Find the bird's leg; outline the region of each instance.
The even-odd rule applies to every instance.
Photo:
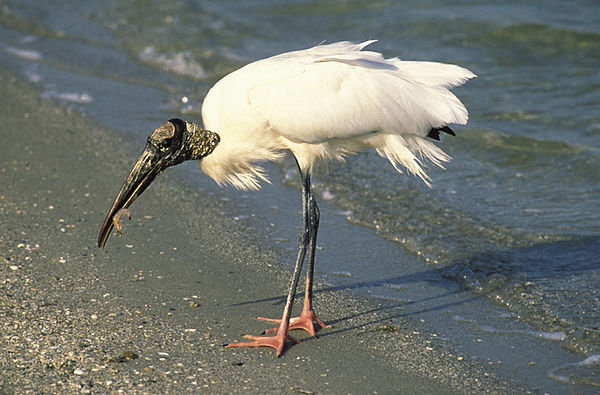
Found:
[[[320,216],[320,212],[315,199],[311,188],[309,196],[309,218],[310,230],[308,256],[305,291],[303,308],[300,316],[292,319],[290,325],[290,330],[295,329],[305,329],[311,336],[315,336],[315,330],[314,321],[322,328],[326,326],[318,317],[314,311],[312,304],[313,290],[313,284],[314,262],[315,256],[317,235]]]
[[[296,262],[282,317],[280,320],[266,319],[266,320],[278,322],[280,323],[279,327],[269,332],[276,332],[275,336],[258,336],[246,335],[244,336],[254,341],[246,342],[231,343],[226,346],[230,348],[237,347],[259,347],[264,346],[276,348],[276,355],[280,357],[287,339],[295,343],[299,343],[299,341],[289,335],[291,311],[297,287],[310,238],[309,215],[309,206],[310,176],[304,176],[301,171],[302,184],[303,229],[300,238],[300,244]],[[259,319],[265,319],[260,316]]]
[[[303,308],[300,316],[291,318],[288,330],[303,329],[307,331],[311,336],[315,336],[315,330],[314,321],[322,328],[325,326],[315,313],[312,306],[314,262],[317,236],[320,214],[312,189],[310,182],[310,176],[306,176],[303,180],[303,213],[305,213],[305,226],[301,235],[303,248],[306,248],[308,243],[308,257],[305,292]],[[277,319],[271,319],[260,317],[258,319],[274,322],[281,322]],[[277,332],[278,328],[273,328],[265,331],[265,333]]]
[[[240,347],[259,347],[263,346],[275,348],[277,356],[280,356],[287,340],[297,343],[301,342],[288,334],[291,310],[304,259],[306,252],[306,247],[300,248],[297,259],[291,283],[283,313],[282,320],[277,320],[280,324],[274,336],[261,336],[245,335],[245,337],[254,341],[246,342],[231,343],[225,346],[229,348]]]

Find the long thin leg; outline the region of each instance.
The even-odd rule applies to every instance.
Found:
[[[314,321],[323,329],[325,326],[315,313],[312,305],[313,291],[313,284],[314,264],[317,236],[320,216],[320,212],[311,188],[310,192],[309,203],[310,231],[308,257],[306,280],[304,303],[301,315],[290,329],[304,329],[309,332],[311,336],[315,336]]]
[[[314,262],[318,229],[319,225],[320,214],[312,189],[310,182],[310,176],[306,176],[306,185],[303,185],[303,203],[306,202],[307,221],[308,227],[304,229],[308,234],[308,258],[306,280],[304,302],[302,311],[300,316],[291,318],[289,328],[289,330],[300,329],[304,329],[312,336],[316,335],[314,321],[322,328],[326,327],[316,315],[312,306]],[[280,320],[261,317],[258,319],[274,322],[280,322]],[[273,328],[265,331],[265,333],[271,333],[276,332],[279,328]],[[303,213],[304,211],[304,203],[303,205]]]
[[[300,236],[300,244],[298,254],[283,313],[283,315],[275,336],[258,336],[246,335],[244,336],[255,341],[248,342],[230,343],[225,347],[257,347],[266,346],[275,348],[277,356],[281,356],[286,340],[290,340],[297,344],[299,341],[288,334],[290,322],[291,311],[304,260],[311,237],[310,214],[309,204],[311,199],[310,176],[304,174],[300,171],[302,182],[302,203],[303,229]],[[313,247],[313,257],[314,255],[314,245]]]

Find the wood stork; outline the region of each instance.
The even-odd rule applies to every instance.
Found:
[[[429,185],[429,178],[422,167],[421,159],[425,157],[440,167],[451,158],[430,140],[439,140],[440,132],[455,135],[447,124],[466,124],[469,112],[450,90],[476,76],[460,66],[431,62],[385,59],[380,53],[361,50],[376,40],[361,43],[339,42],[281,54],[249,64],[219,80],[208,93],[201,108],[204,126],[174,118],[159,127],[149,136],[144,150],[126,179],[103,223],[98,240],[99,247],[103,248],[113,227],[120,231],[119,219],[133,202],[164,169],[188,160],[198,160],[201,169],[220,185],[229,184],[240,189],[258,189],[261,180],[268,181],[260,162],[277,160],[290,151],[296,160],[301,180],[303,228],[301,232],[299,249],[282,317],[278,327],[266,332],[277,332],[274,336],[246,336],[253,341],[232,343],[226,347],[246,347],[267,346],[275,348],[278,357],[287,341],[299,342],[287,333],[293,329],[304,329],[314,336],[316,325],[324,327],[312,307],[312,291],[315,250],[320,213],[311,187],[311,173],[315,165],[329,160],[343,160],[348,155],[370,147],[389,160],[398,172],[403,167]],[[308,257],[304,304],[300,317],[290,318],[292,305],[306,253]]]

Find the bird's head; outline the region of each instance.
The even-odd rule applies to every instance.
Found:
[[[211,153],[219,142],[220,138],[217,134],[203,129],[196,124],[187,122],[180,119],[172,119],[160,126],[148,137],[145,149],[137,160],[125,181],[105,219],[98,238],[98,247],[103,248],[113,227],[120,217],[119,211],[127,208],[135,201],[160,173],[167,168],[189,160],[199,160]]]

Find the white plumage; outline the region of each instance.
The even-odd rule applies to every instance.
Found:
[[[399,172],[401,165],[428,183],[429,178],[422,167],[420,158],[425,157],[440,167],[450,157],[425,137],[432,127],[442,127],[448,124],[466,124],[469,112],[449,89],[462,84],[476,75],[460,66],[432,62],[402,61],[396,58],[384,59],[380,53],[361,50],[375,40],[358,43],[340,42],[282,54],[249,64],[221,79],[207,94],[201,111],[205,128],[219,133],[221,142],[212,153],[201,161],[201,168],[219,184],[229,183],[240,189],[258,189],[260,179],[268,181],[263,170],[256,162],[278,159],[287,150],[292,151],[303,171],[309,174],[319,161],[334,159],[341,160],[348,154],[370,147],[389,160]]]

